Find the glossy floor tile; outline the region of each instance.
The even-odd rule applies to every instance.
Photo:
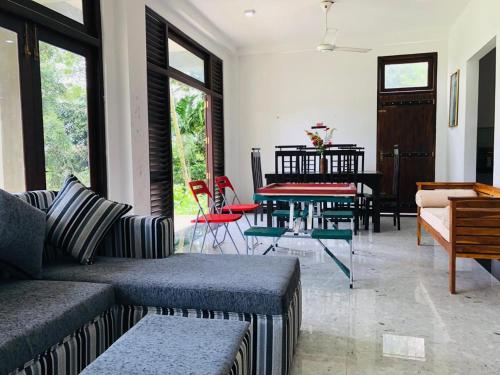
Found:
[[[314,241],[289,239],[280,241],[280,249],[268,256],[298,256],[301,262],[303,295],[303,321],[300,338],[291,375],[350,374],[438,374],[442,375],[469,374],[500,374],[500,283],[473,260],[459,259],[457,266],[457,295],[449,295],[446,253],[428,236],[424,234],[424,246],[416,247],[415,218],[402,218],[402,231],[395,230],[390,219],[383,218],[382,233],[361,232],[355,239],[354,271],[355,287],[350,291],[347,278]],[[349,253],[347,243],[326,241],[337,256],[347,264]],[[244,253],[244,242],[234,228],[232,232],[240,251]],[[235,253],[233,246],[228,241],[223,245],[224,253]],[[255,253],[260,254],[269,242],[264,239],[264,244],[258,247]],[[193,249],[198,252],[201,241],[196,240]],[[210,253],[218,253],[217,249],[209,249]],[[184,233],[187,239],[190,233]]]

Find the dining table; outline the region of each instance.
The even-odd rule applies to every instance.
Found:
[[[352,182],[353,177],[352,173],[341,173],[271,173],[265,174],[266,182],[268,185],[276,183],[339,183]],[[364,185],[370,188],[373,199],[372,208],[372,216],[373,232],[380,233],[380,205],[381,183],[383,175],[380,171],[359,171],[356,176],[356,183]],[[267,225],[272,227],[272,214],[274,203],[271,199],[266,201]]]

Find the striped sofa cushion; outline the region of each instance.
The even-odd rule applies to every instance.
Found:
[[[54,191],[41,190],[39,191],[33,191],[13,194],[27,203],[41,210],[47,211],[55,198],[57,193]]]
[[[75,258],[82,264],[89,264],[99,244],[115,222],[132,208],[129,205],[113,202],[100,197],[80,183],[76,177],[71,175],[65,181],[63,187],[51,205],[47,214],[46,239],[47,243],[61,249]]]
[[[135,216],[131,215],[120,219],[111,229],[109,233],[102,242],[97,254],[103,256],[126,258],[155,259],[168,257],[174,253],[174,233],[172,220],[163,216]]]

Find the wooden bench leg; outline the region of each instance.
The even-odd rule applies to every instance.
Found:
[[[422,237],[421,230],[421,224],[419,219],[417,219],[417,245],[420,246],[421,244],[421,235]]]
[[[450,254],[449,257],[449,289],[451,294],[456,294],[456,257],[454,254]]]

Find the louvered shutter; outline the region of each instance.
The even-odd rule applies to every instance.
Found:
[[[169,104],[169,78],[166,73],[168,61],[167,56],[167,35],[166,24],[149,9],[146,9],[146,27],[148,72],[147,76],[148,94],[149,143],[150,175],[150,191],[151,213],[157,215],[173,216],[173,192],[172,169],[172,151]]]
[[[213,95],[211,112],[212,116],[212,147],[213,181],[216,177],[225,175],[225,169],[224,138],[224,111],[222,94],[223,94],[223,61],[213,56],[211,58],[211,70],[210,74],[211,80],[211,87],[215,94]],[[221,201],[221,197],[216,193],[216,201],[218,205]]]

